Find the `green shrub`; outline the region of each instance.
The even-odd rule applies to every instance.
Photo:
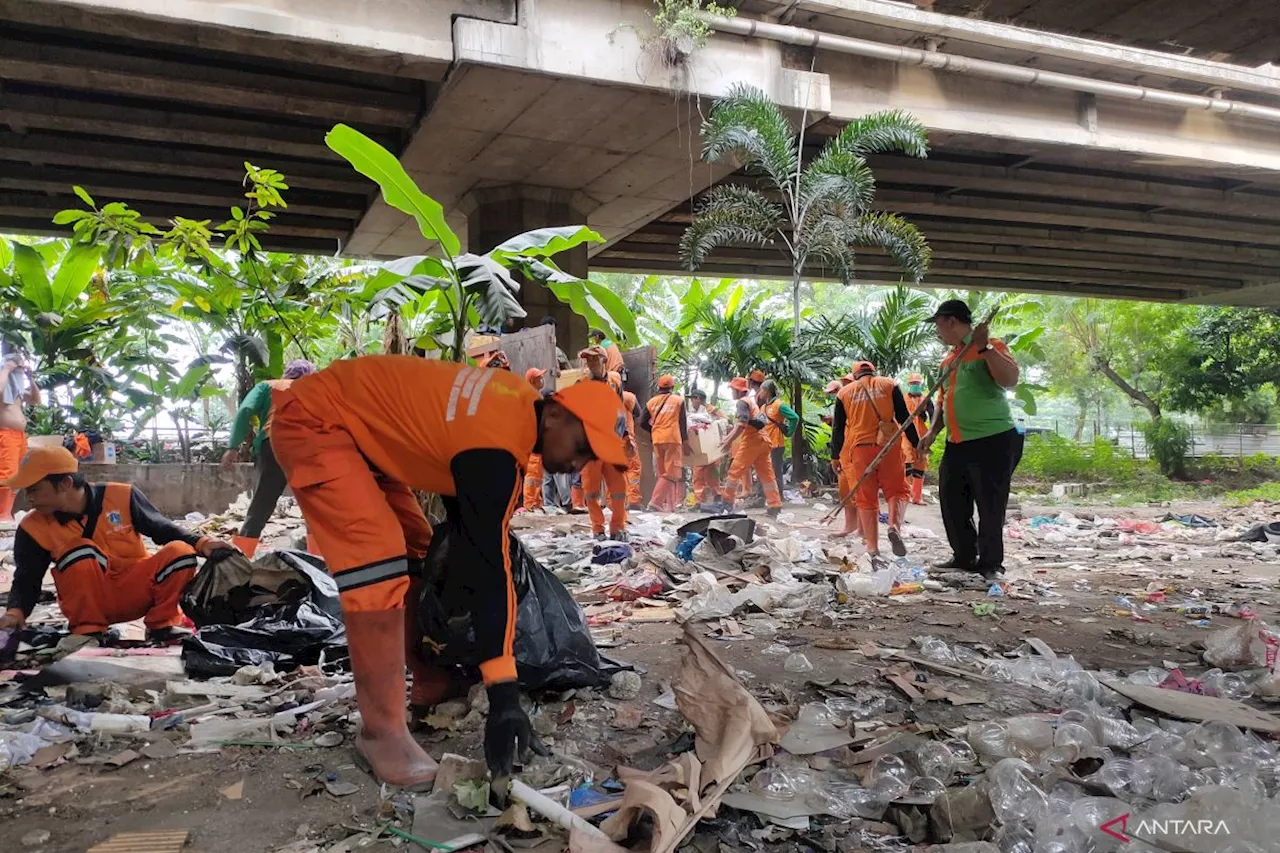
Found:
[[[1269,482],[1255,488],[1231,492],[1224,496],[1227,503],[1238,506],[1245,505],[1256,501],[1273,502],[1280,502],[1280,483]]]
[[[1142,427],[1147,446],[1149,456],[1155,460],[1163,473],[1170,477],[1185,478],[1187,457],[1191,447],[1191,431],[1187,426],[1167,418],[1149,422]]]

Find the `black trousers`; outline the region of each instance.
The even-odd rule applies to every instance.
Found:
[[[783,491],[784,479],[783,467],[786,449],[785,446],[771,449],[771,461],[775,474],[776,481],[780,492]]]
[[[275,457],[269,440],[263,440],[255,462],[257,478],[252,497],[238,535],[250,538],[258,538],[275,509],[278,501],[287,487],[287,478]]]
[[[938,494],[945,530],[956,560],[963,563],[975,563],[983,569],[1001,568],[1004,559],[1003,528],[1013,473],[1022,456],[1024,436],[1014,429],[981,439],[947,444],[940,464]],[[975,507],[979,519],[975,529],[973,518]]]

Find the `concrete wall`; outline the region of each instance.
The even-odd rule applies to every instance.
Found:
[[[106,464],[83,463],[79,469],[92,482],[126,482],[137,486],[161,512],[179,520],[192,511],[209,515],[223,512],[241,492],[250,491],[255,481],[254,465],[238,464],[230,472],[224,471],[217,464]],[[20,494],[15,508],[26,509],[25,499]]]

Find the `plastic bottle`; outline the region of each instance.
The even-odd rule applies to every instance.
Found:
[[[140,733],[150,731],[152,721],[150,717],[143,715],[133,715],[78,711],[62,706],[53,706],[39,711],[40,715],[50,720],[72,726],[82,730],[118,734]]]

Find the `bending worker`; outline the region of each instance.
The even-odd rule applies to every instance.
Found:
[[[764,433],[765,421],[761,415],[754,394],[750,392],[746,377],[736,377],[729,383],[736,402],[735,425],[722,443],[722,449],[732,448],[732,457],[724,489],[724,500],[732,512],[737,496],[737,489],[750,470],[754,469],[763,488],[767,507],[767,514],[777,517],[781,508],[781,496],[772,466],[770,445]]]
[[[838,393],[830,443],[833,465],[842,473],[841,490],[842,501],[850,497],[848,490],[861,480],[855,497],[858,521],[867,552],[872,555],[879,555],[878,515],[880,491],[884,494],[888,507],[889,539],[895,556],[905,556],[906,548],[901,538],[900,527],[907,498],[901,444],[896,442],[888,448],[875,471],[863,479],[870,464],[895,434],[899,425],[910,422],[910,414],[900,387],[893,379],[876,375],[875,366],[869,362],[859,362],[852,372],[853,381]],[[910,445],[915,448],[921,440],[913,424],[907,424],[905,435]],[[848,516],[851,508],[846,504],[846,529],[852,526]]]
[[[587,464],[582,471],[582,480],[587,508],[593,535],[596,540],[605,540],[605,521],[601,498],[601,488],[607,489],[610,511],[609,538],[618,541],[626,541],[627,503],[627,484],[625,471],[595,460]],[[607,369],[607,354],[601,346],[592,346],[578,353],[581,361],[589,371],[582,381],[604,383],[617,395],[621,407],[623,394],[622,379],[618,373]]]
[[[404,356],[370,356],[338,362],[273,394],[272,443],[298,502],[339,589],[363,730],[356,737],[357,758],[382,782],[420,790],[433,780],[438,766],[410,736],[405,711],[406,648],[421,648],[416,596],[405,602],[423,587],[422,566],[432,531],[411,489],[441,494],[456,537],[451,551],[454,564],[467,569],[456,582],[471,601],[481,673],[491,701],[484,738],[486,759],[495,777],[510,775],[518,753],[539,746],[520,701],[514,652],[517,607],[508,542],[508,525],[521,496],[522,478],[530,453],[538,452],[549,473],[576,473],[594,459],[618,468],[627,466],[622,441],[625,418],[618,395],[603,382],[582,382],[543,399],[524,378],[513,373]],[[411,655],[414,705],[441,681],[441,671]]]
[[[169,642],[190,635],[178,604],[181,592],[196,570],[198,556],[210,557],[219,550],[231,550],[233,546],[220,540],[193,534],[162,516],[141,491],[126,483],[89,484],[78,472],[78,464],[71,452],[61,447],[36,447],[28,453],[15,475],[4,483],[11,489],[24,489],[32,511],[25,515],[16,530],[13,551],[16,569],[6,611],[0,619],[0,630],[21,627],[37,602],[44,576],[52,563],[58,603],[74,634],[92,637],[100,643],[110,625],[143,618],[149,642]],[[143,539],[144,535],[162,546],[155,554],[148,554]]]
[[[238,534],[231,541],[250,559],[255,555],[262,531],[275,509],[287,486],[286,478],[274,455],[268,435],[272,388],[287,389],[292,381],[314,372],[315,366],[308,360],[298,359],[289,362],[284,371],[283,378],[278,380],[266,380],[257,384],[244,399],[237,412],[232,426],[228,450],[222,455],[221,463],[225,470],[242,461],[239,449],[246,439],[253,420],[257,418],[257,430],[253,443],[256,472],[256,482],[251,500]]]
[[[646,403],[646,409],[642,414],[641,427],[652,433],[655,471],[659,480],[651,496],[649,507],[650,511],[673,512],[684,503],[683,453],[688,441],[688,427],[684,399],[674,392],[675,379],[670,375],[663,375],[657,380],[658,393]]]

